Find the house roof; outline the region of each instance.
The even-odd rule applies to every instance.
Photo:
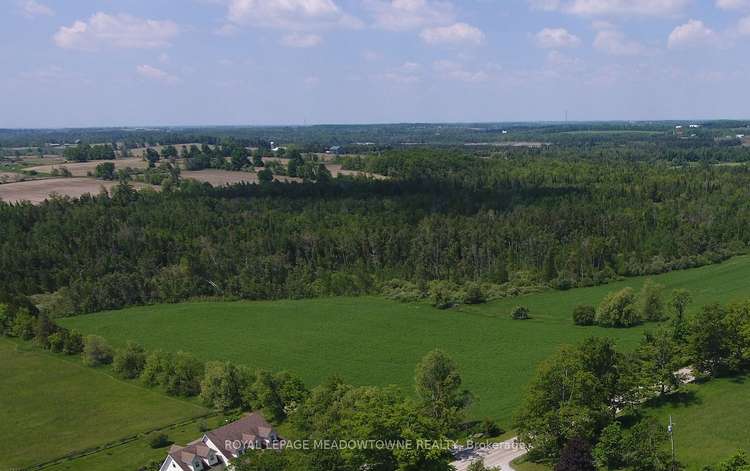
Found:
[[[272,426],[268,423],[260,413],[255,412],[247,415],[238,420],[211,431],[205,433],[205,437],[209,438],[214,445],[229,459],[238,451],[225,446],[227,442],[239,441],[243,443],[255,442],[259,439],[271,441],[275,433]],[[203,461],[204,465],[208,466],[208,459],[212,449],[204,443],[204,438],[202,437],[189,443],[185,446],[172,445],[169,450],[169,456],[182,466],[192,466],[193,459],[197,456]]]
[[[235,454],[237,450],[231,450],[224,447],[226,442],[241,441],[256,441],[254,440],[245,440],[245,436],[252,436],[264,440],[271,440],[274,433],[273,428],[260,413],[256,412],[246,415],[241,419],[209,432],[205,434],[216,446],[220,448],[225,455]]]

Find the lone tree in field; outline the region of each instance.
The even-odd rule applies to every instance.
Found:
[[[434,418],[447,430],[451,430],[463,416],[463,412],[470,402],[470,394],[465,390],[461,389],[462,379],[457,367],[453,360],[440,350],[434,350],[429,353],[418,363],[415,373],[415,385],[417,393],[427,414]]]
[[[609,293],[602,302],[597,310],[596,317],[596,323],[605,327],[630,327],[638,324],[642,321],[635,304],[635,295],[633,289],[628,287],[616,292]]]
[[[528,308],[524,306],[517,306],[511,311],[511,316],[513,320],[526,320],[530,319],[530,312]]]

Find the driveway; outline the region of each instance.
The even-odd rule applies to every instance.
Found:
[[[486,446],[460,449],[454,453],[456,460],[452,465],[459,471],[465,471],[472,462],[483,459],[486,467],[498,467],[503,471],[515,471],[510,464],[512,461],[526,454],[526,449],[516,441],[516,437],[504,442],[492,444],[487,444]]]

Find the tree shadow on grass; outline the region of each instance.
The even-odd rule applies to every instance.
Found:
[[[666,406],[679,407],[687,407],[699,405],[703,402],[694,389],[683,389],[661,396],[652,399],[647,402],[647,405],[651,408],[658,408]]]

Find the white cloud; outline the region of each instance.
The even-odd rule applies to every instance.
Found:
[[[342,11],[333,0],[229,0],[227,18],[231,24],[249,25],[259,27],[267,27],[300,31],[313,30],[334,27],[357,28],[362,26],[361,21],[354,17]]]
[[[320,78],[316,76],[307,76],[304,80],[303,82],[306,87],[310,88],[317,87],[320,83]]]
[[[716,4],[718,8],[726,10],[737,10],[750,9],[750,0],[716,0]]]
[[[570,68],[582,66],[583,62],[579,58],[568,56],[564,54],[557,50],[553,50],[548,53],[547,60],[547,65],[557,68]]]
[[[140,18],[126,14],[118,14],[114,15],[98,12],[93,15],[86,21],[78,20],[68,27],[63,26],[56,32],[53,38],[56,44],[61,48],[85,50],[96,50],[106,46],[125,48],[154,48],[168,46],[171,39],[178,35],[180,29],[174,22],[167,20],[156,20]]]
[[[743,18],[739,22],[738,26],[738,30],[739,34],[744,36],[746,35],[750,35],[750,16]]]
[[[365,0],[364,6],[373,13],[376,26],[386,30],[399,31],[413,30],[432,26],[449,24],[455,21],[455,16],[452,4],[445,1],[423,0]]]
[[[559,11],[582,16],[669,16],[682,12],[691,0],[528,0],[532,8],[548,11]]]
[[[145,64],[136,66],[136,72],[141,76],[148,79],[157,81],[165,83],[175,83],[179,81],[178,78],[158,68]]]
[[[580,39],[563,28],[546,28],[535,34],[535,40],[538,46],[543,48],[556,49],[576,46],[580,44]]]
[[[321,44],[323,40],[319,35],[313,34],[307,34],[294,33],[286,35],[282,39],[282,44],[288,47],[299,48],[311,48],[317,46]]]
[[[489,75],[483,71],[469,71],[461,64],[457,62],[448,60],[442,60],[434,62],[433,66],[434,70],[444,78],[447,79],[461,81],[469,83],[476,83],[483,82],[489,79]]]
[[[716,37],[716,33],[705,25],[702,21],[691,19],[686,23],[675,28],[670,35],[668,39],[668,45],[670,49],[679,48],[683,46],[694,45],[714,41]]]
[[[630,55],[638,55],[644,52],[644,47],[637,41],[628,39],[625,34],[613,27],[600,29],[595,38],[594,43],[594,47],[600,51],[608,54],[625,56]]]
[[[402,85],[408,85],[421,82],[421,78],[420,74],[422,67],[419,63],[411,62],[406,62],[401,65],[375,77],[377,79],[391,82]]]
[[[428,28],[424,29],[420,35],[423,41],[430,45],[447,44],[467,44],[480,45],[484,40],[484,34],[480,29],[465,23],[456,23],[449,26]]]
[[[34,0],[27,0],[20,3],[23,15],[29,18],[40,16],[52,16],[56,13],[51,8]]]

